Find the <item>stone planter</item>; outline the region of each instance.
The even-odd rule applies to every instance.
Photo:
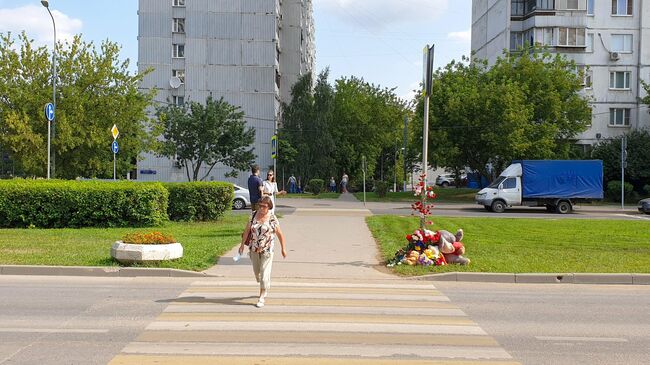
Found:
[[[111,246],[111,256],[119,262],[128,264],[133,263],[151,262],[177,259],[183,257],[183,248],[180,243],[164,244],[130,244],[117,241]]]

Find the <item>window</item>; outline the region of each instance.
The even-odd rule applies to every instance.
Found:
[[[550,28],[546,27],[547,28],[540,28],[536,29],[535,34],[535,40],[537,44],[546,45],[550,46],[554,44],[553,39],[553,34],[554,28]]]
[[[630,80],[631,72],[627,71],[616,71],[614,72],[610,72],[610,82],[609,89],[630,89]]]
[[[633,40],[631,34],[611,34],[611,45],[612,51],[617,52],[632,53],[632,46]]]
[[[560,10],[585,10],[586,8],[586,0],[558,0],[557,5],[557,9]]]
[[[512,189],[516,188],[516,179],[514,178],[507,178],[503,183],[503,189]]]
[[[586,44],[586,48],[585,52],[589,52],[590,53],[594,51],[594,35],[593,33],[589,33],[588,35],[587,33]]]
[[[536,3],[536,7],[535,5],[536,10],[553,10],[554,8],[554,0],[537,0]]]
[[[175,58],[184,58],[184,44],[173,44],[173,50],[172,57]]]
[[[173,96],[172,99],[173,104],[177,106],[181,106],[184,105],[184,96]]]
[[[181,84],[184,84],[185,82],[185,70],[172,70],[172,76],[174,77],[178,77],[181,82]]]
[[[585,28],[559,28],[559,33],[558,46],[568,46],[585,47]]]
[[[510,49],[512,51],[516,51],[518,48],[523,47],[523,33],[519,32],[511,32]]]
[[[172,5],[172,6],[179,7],[184,7],[185,5],[185,0],[173,0]]]
[[[525,4],[526,0],[512,0],[511,5],[511,15],[514,16],[523,16],[525,13]]]
[[[176,33],[185,33],[185,19],[183,18],[173,18],[173,22],[172,31]]]
[[[630,126],[630,110],[632,109],[626,108],[610,108],[610,121],[609,126]]]
[[[595,0],[587,0],[587,14],[590,15],[594,15],[594,12]]]
[[[633,0],[612,0],[612,15],[633,15]]]
[[[590,69],[584,71],[584,79],[583,84],[585,89],[591,89],[593,86],[593,71]]]
[[[592,84],[593,72],[592,70],[583,65],[578,65],[576,68],[577,74],[582,77],[583,83],[582,81],[582,86],[586,89],[590,89],[592,88]]]

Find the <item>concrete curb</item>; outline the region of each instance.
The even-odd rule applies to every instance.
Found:
[[[524,284],[597,284],[620,285],[650,285],[650,274],[617,273],[613,274],[605,273],[489,273],[464,272],[454,272],[450,273],[432,274],[411,278],[415,280],[457,282],[513,283]],[[0,265],[0,275],[27,275],[60,276],[116,277],[219,277],[201,272],[196,272],[184,270],[159,268],[106,267],[56,266],[22,265]]]
[[[417,277],[418,280],[437,281],[478,282],[505,283],[538,284],[551,284],[555,283],[564,284],[594,284],[617,285],[650,285],[650,274],[616,273],[612,274],[608,273],[483,273],[460,272],[456,273],[446,273],[426,275]]]
[[[206,273],[174,269],[156,268],[107,267],[91,267],[69,266],[50,266],[28,265],[0,265],[0,275],[34,275],[57,276],[79,276],[112,277],[209,277]]]

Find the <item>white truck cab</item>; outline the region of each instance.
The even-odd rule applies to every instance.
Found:
[[[500,176],[496,179],[487,187],[479,191],[476,195],[475,199],[477,203],[482,205],[488,210],[498,212],[503,212],[509,206],[514,206],[521,205],[522,201],[522,196],[521,192],[522,188],[521,180],[522,172],[522,167],[520,163],[512,164],[502,172]]]

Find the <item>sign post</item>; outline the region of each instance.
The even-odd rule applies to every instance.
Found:
[[[51,163],[50,161],[51,157],[51,124],[55,117],[55,109],[53,103],[47,103],[45,107],[45,115],[48,122],[48,129],[47,148],[48,152],[47,159],[47,179],[50,179]]]
[[[119,146],[117,140],[116,140],[119,135],[119,131],[116,125],[114,124],[115,125],[111,128],[111,132],[114,139],[111,148],[112,151],[114,156],[114,174],[113,178],[115,182],[116,179],[116,154],[117,154],[119,150]]]
[[[423,206],[426,204],[427,176],[428,168],[428,146],[429,112],[429,108],[430,102],[429,98],[432,90],[432,79],[434,55],[434,45],[430,46],[426,45],[423,52],[424,56],[423,92],[424,103],[423,142],[422,165],[424,186],[422,187],[421,202]],[[420,216],[420,227],[422,231],[424,231],[425,221],[425,216]]]

